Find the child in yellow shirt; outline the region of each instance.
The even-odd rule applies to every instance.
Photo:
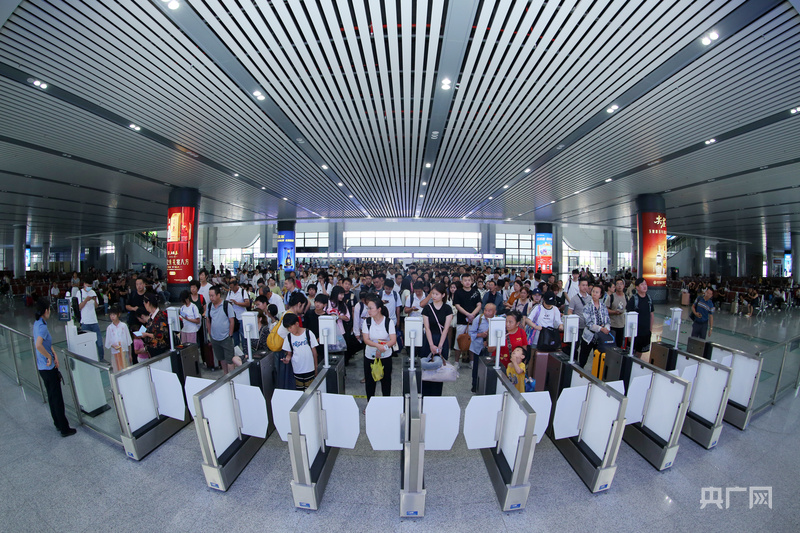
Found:
[[[511,362],[506,369],[506,373],[509,380],[516,388],[521,393],[525,392],[525,372],[526,366],[524,362],[525,357],[523,348],[517,347],[511,352]]]

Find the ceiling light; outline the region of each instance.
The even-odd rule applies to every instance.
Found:
[[[432,167],[431,166],[431,164],[430,163],[426,163],[425,167],[428,168]],[[793,111],[794,113],[794,110]]]
[[[512,218],[507,218],[506,221],[510,221],[511,219]]]
[[[265,96],[263,95],[257,97],[257,100],[261,101],[265,100]]]
[[[235,176],[233,177],[237,177],[240,175],[237,173],[232,174]]]
[[[329,167],[328,166],[323,164],[322,166],[321,164],[321,168],[327,170]]]
[[[664,193],[668,193],[671,192],[671,189],[668,189],[664,191]]]
[[[608,113],[612,113],[620,108],[619,107],[617,104],[610,106],[607,110]]]
[[[422,198],[425,196],[422,194],[420,194],[419,197]]]
[[[555,200],[553,200],[549,203],[554,204],[555,202]]]
[[[47,84],[45,83],[41,83],[40,88],[41,89],[45,89],[47,88]]]
[[[342,188],[343,184],[342,182],[338,182],[337,184],[340,188],[341,186]]]
[[[797,114],[795,113],[800,112],[800,107],[796,108],[792,108],[790,112],[793,114]]]
[[[349,198],[353,199],[351,198],[355,197],[353,195],[349,195]]]
[[[522,216],[522,213],[519,213],[517,216],[520,217],[518,216]]]
[[[523,171],[526,173],[530,173],[531,171],[531,169],[529,168],[527,168]]]
[[[444,78],[441,83],[443,84],[441,85],[449,85],[451,84],[451,80],[448,78]]]
[[[701,41],[703,45],[707,45],[706,46],[711,44],[711,39],[708,37],[703,37],[703,39]]]
[[[719,34],[717,32],[713,31],[709,34],[709,38],[713,41],[718,39],[719,38]]]
[[[493,197],[491,196],[487,198],[490,200],[493,200]]]
[[[714,182],[715,180],[715,178],[710,178],[712,179],[708,179],[707,182]]]
[[[427,184],[427,182],[422,182],[422,186],[426,186]]]
[[[36,80],[32,83],[36,86],[39,87],[41,84],[42,83],[38,80]]]
[[[288,198],[284,197],[283,198],[284,201],[288,201]]]
[[[175,10],[179,8],[180,7],[180,3],[176,0],[171,0],[173,1],[170,1],[167,7],[172,10]]]
[[[135,124],[131,124],[130,123],[129,128],[134,129],[136,128],[136,125]]]
[[[509,187],[509,185],[507,184],[503,186],[503,189],[508,189]]]
[[[611,178],[609,178],[604,181],[607,183],[613,181],[613,179]]]
[[[716,142],[715,138],[713,138],[704,142],[706,143],[704,144],[709,145]]]
[[[262,186],[261,189],[262,190],[266,190],[266,187]]]

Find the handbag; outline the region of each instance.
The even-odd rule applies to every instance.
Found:
[[[377,382],[384,378],[384,367],[382,363],[380,358],[376,357],[371,365],[371,374],[374,381]]]
[[[525,381],[525,392],[535,392],[535,388],[536,380],[532,378],[526,378]]]
[[[540,352],[554,352],[558,350],[560,346],[560,341],[558,333],[556,329],[552,327],[543,327],[539,333],[536,349]]]
[[[468,333],[465,332],[457,336],[456,340],[459,350],[463,352],[468,351],[471,344],[472,340]]]
[[[430,370],[437,370],[443,366],[443,362],[442,358],[438,355],[423,357],[420,361],[420,366],[423,371]]]
[[[454,365],[443,364],[441,367],[435,370],[422,370],[422,381],[437,382],[455,382],[458,377],[458,372]]]
[[[336,342],[328,345],[329,351],[332,352],[339,352],[347,350],[347,344],[343,335],[338,333],[336,337]]]

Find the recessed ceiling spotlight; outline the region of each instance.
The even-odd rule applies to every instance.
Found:
[[[342,187],[343,186],[343,182],[339,182],[336,184],[340,187]]]
[[[713,138],[706,141],[705,140],[705,144],[708,145],[712,144],[716,142],[715,138]]]
[[[422,186],[426,186],[427,184],[427,182],[422,182]]]
[[[451,84],[451,80],[448,78],[444,78],[441,83],[443,84],[441,85],[449,85]]]
[[[355,197],[353,195],[349,195],[349,199],[350,197],[351,199]]]
[[[719,34],[717,32],[713,31],[709,34],[709,38],[713,41],[718,39],[719,38]]]
[[[326,171],[329,167],[328,166],[323,164],[322,166],[321,164],[321,168],[323,169],[326,169]]]
[[[36,80],[32,83],[36,86],[39,87],[41,85],[41,81],[37,80]]]
[[[420,194],[419,197],[422,198],[425,196],[422,194]]]
[[[555,202],[555,200],[553,200],[549,203],[552,204],[556,203]]]
[[[493,197],[491,196],[487,198],[490,200],[493,200]]]
[[[668,189],[664,191],[664,193],[668,193],[671,192],[671,189]]]
[[[136,128],[136,125],[135,124],[131,124],[130,123],[129,128],[134,129]]]
[[[265,96],[264,95],[260,95],[256,97],[257,99],[257,100],[261,101],[265,100]]]
[[[442,85],[442,89],[445,90],[450,90],[451,88],[451,86],[449,85]]]
[[[176,0],[173,0],[169,2],[167,7],[172,10],[175,10],[179,8],[180,7],[180,3]]]
[[[512,218],[507,218],[506,221],[510,221],[511,219]]]
[[[712,179],[708,179],[707,182],[714,182],[715,180],[715,178],[710,178]]]
[[[507,184],[503,186],[503,189],[508,189],[509,187],[509,185]]]
[[[430,168],[431,167],[431,163],[426,163],[425,166],[426,168]]]
[[[527,168],[523,171],[526,173],[530,173],[531,171],[531,169],[529,168]]]
[[[520,217],[518,216],[522,216],[522,213],[519,213],[517,216]]]
[[[610,106],[607,110],[608,113],[612,113],[620,108],[619,107],[617,104]]]
[[[614,180],[611,178],[609,178],[605,180],[606,183],[611,182]]]
[[[703,37],[701,41],[703,45],[705,45],[707,46],[711,44],[711,39],[708,37]]]
[[[266,187],[262,186],[261,189],[262,190],[266,190]]]
[[[283,198],[284,201],[288,201],[288,198],[284,197]]]

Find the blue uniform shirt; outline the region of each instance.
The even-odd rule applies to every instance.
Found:
[[[34,322],[33,330],[34,344],[40,336],[43,340],[43,347],[46,352],[52,354],[52,339],[43,317]],[[50,370],[55,368],[55,359],[51,357],[51,364],[48,366],[46,357],[36,350],[36,356],[37,368],[40,370]]]

